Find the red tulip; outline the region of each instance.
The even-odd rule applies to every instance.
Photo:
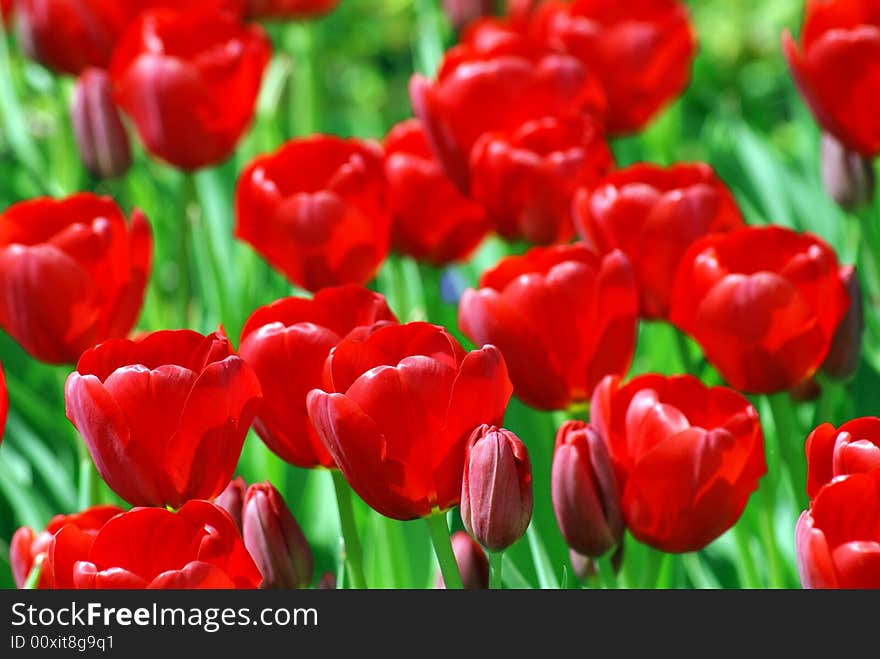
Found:
[[[682,93],[689,83],[691,65],[696,53],[696,40],[685,3],[674,0],[630,0],[624,3],[614,0],[577,0],[573,3],[547,2],[542,5],[531,20],[532,28],[540,33],[540,38],[549,48],[576,56],[602,83],[608,99],[608,131],[613,134],[630,133],[643,129],[664,107]]]
[[[846,422],[837,429],[829,423],[824,423],[812,431],[806,441],[806,451],[808,467],[807,484],[807,493],[811,500],[816,498],[822,487],[838,477],[880,469],[880,417],[862,417]]]
[[[840,380],[845,380],[851,377],[856,371],[860,361],[862,338],[864,327],[864,311],[861,290],[855,266],[841,266],[840,273],[841,281],[848,295],[850,302],[849,308],[836,328],[828,353],[821,367],[822,372],[831,377]]]
[[[86,67],[108,68],[115,47],[126,28],[144,11],[155,8],[162,8],[177,11],[199,8],[215,12],[228,11],[239,17],[243,14],[243,0],[14,0],[19,39],[23,49],[31,58],[58,72],[79,75]],[[3,1],[3,13],[6,18],[13,2]]]
[[[340,0],[247,0],[247,16],[256,19],[306,19],[321,16],[334,10],[338,4]]]
[[[634,275],[626,257],[619,251],[599,258],[586,244],[579,244],[531,249],[524,256],[508,256],[481,276],[479,290],[469,289],[464,292],[459,305],[458,322],[462,332],[477,344],[492,343],[500,349],[508,366],[517,396],[527,404],[540,409],[565,409],[573,403],[587,401],[597,383],[607,374],[625,374],[634,353],[637,327],[638,299]]]
[[[434,83],[417,74],[410,81],[411,102],[416,115],[421,121],[432,148],[451,180],[463,191],[469,187],[469,159],[472,148],[482,135],[491,132],[511,133],[527,122],[541,118],[583,113],[604,117],[605,105],[604,94],[596,81],[576,59],[563,55],[543,53],[524,39],[498,42],[488,39],[484,42],[464,43],[447,52]]]
[[[262,589],[295,589],[310,586],[314,570],[313,555],[304,535],[281,495],[271,483],[267,482],[251,485],[247,490],[242,513],[243,520],[242,535],[246,548],[257,565],[263,577]]]
[[[641,316],[650,319],[667,317],[675,274],[681,257],[693,242],[709,233],[724,232],[745,226],[734,197],[709,166],[702,163],[682,163],[666,168],[650,164],[637,164],[611,173],[593,186],[579,190],[575,198],[574,211],[575,226],[582,237],[594,243],[604,253],[620,248],[627,255],[635,270],[640,292]]]
[[[491,551],[503,551],[521,538],[525,533],[531,521],[533,502],[531,463],[526,447],[513,432],[484,424],[474,430],[467,442],[461,496],[461,518],[466,529],[482,546]]]
[[[66,383],[65,393],[67,416],[82,435],[101,476],[115,493],[132,505],[179,506],[191,499],[216,497],[229,483],[241,452],[244,438],[253,420],[260,397],[260,388],[255,373],[233,350],[221,330],[206,336],[187,330],[153,332],[136,341],[119,339],[108,341],[84,353]]]
[[[84,350],[105,339],[125,336],[135,323],[140,310],[151,263],[152,240],[146,217],[138,210],[134,211],[128,225],[121,210],[110,198],[81,193],[61,200],[42,198],[15,204],[0,215],[0,325],[34,357],[49,363],[74,362]]]
[[[443,10],[447,18],[454,28],[460,29],[472,21],[482,16],[491,15],[494,11],[496,3],[495,0],[443,0],[442,5]]]
[[[233,14],[206,10],[182,12],[156,10],[143,13],[124,34],[114,52],[110,72],[115,88],[115,99],[133,121],[148,151],[181,169],[192,170],[222,162],[229,157],[251,122],[260,88],[263,72],[271,55],[270,42],[259,26],[242,26]]]
[[[621,543],[624,529],[621,511],[620,496],[608,448],[599,434],[590,426],[582,421],[572,420],[564,423],[557,431],[552,465],[551,490],[556,519],[566,543],[581,557],[599,557]]]
[[[418,120],[412,119],[397,124],[385,138],[385,172],[391,209],[393,216],[393,241],[396,249],[417,259],[439,266],[467,258],[488,233],[490,225],[485,208],[463,194],[446,176],[439,162],[435,159]]]
[[[248,487],[242,477],[238,476],[229,482],[225,489],[213,500],[214,504],[224,509],[231,516],[240,532],[242,527],[242,513],[246,492]]]
[[[55,583],[79,589],[253,589],[260,585],[262,578],[247,550],[231,517],[222,509],[207,501],[194,500],[186,502],[176,513],[162,508],[138,508],[115,516],[94,533],[85,533],[70,523],[56,532],[50,558],[53,567]]]
[[[3,370],[2,363],[0,363],[0,441],[2,441],[3,433],[7,417],[8,409],[8,397],[4,373]]]
[[[789,389],[812,376],[826,357],[836,330],[851,302],[841,279],[842,274],[834,251],[818,237],[775,226],[743,228],[729,233],[709,236],[693,244],[682,259],[673,288],[669,320],[700,343],[707,359],[735,389],[756,393],[767,393]]]
[[[636,539],[660,550],[670,552],[698,551],[736,523],[766,469],[762,431],[757,412],[745,397],[727,388],[706,386],[690,375],[667,377],[650,374],[637,377],[623,386],[619,377],[608,377],[596,388],[591,405],[591,422],[608,445],[622,495],[621,504],[625,524]]]
[[[81,73],[76,84],[70,112],[74,135],[81,160],[88,170],[94,175],[100,178],[111,178],[124,175],[131,165],[131,150],[127,134],[118,110],[113,102],[111,84],[108,74],[103,69],[89,68]]]
[[[373,332],[351,335],[338,344],[325,363],[329,392],[316,389],[308,395],[308,408],[312,423],[353,489],[372,507],[387,517],[404,520],[422,517],[459,505],[466,443],[474,428],[484,423],[500,424],[512,390],[502,355],[492,345],[467,353],[444,328],[422,322],[380,327]]]
[[[614,164],[613,156],[596,122],[584,116],[574,116],[568,118],[548,117],[524,123],[509,134],[501,133],[486,133],[476,142],[471,153],[471,191],[475,199],[483,203],[489,210],[499,234],[510,240],[521,239],[533,244],[549,244],[567,242],[575,235],[571,217],[572,198],[576,187],[595,184]]]
[[[857,152],[849,149],[833,136],[823,131],[821,141],[821,174],[825,189],[831,198],[842,208],[851,212],[858,211],[872,202],[875,194],[876,184],[872,158],[868,158]]]
[[[55,560],[55,536],[60,530],[65,529],[65,537],[71,540],[76,539],[83,544],[90,544],[97,533],[110,519],[123,512],[119,507],[108,505],[99,505],[75,514],[54,516],[43,531],[37,534],[29,527],[21,527],[15,533],[10,544],[10,561],[14,580],[18,588],[22,588],[26,581],[38,556],[42,554],[44,558],[37,587],[42,589],[63,588],[73,588],[70,572],[71,564],[61,564],[56,577]]]
[[[880,589],[880,469],[875,469],[869,473],[853,475],[833,482],[822,489],[808,510],[802,513],[798,522],[795,535],[798,569],[803,587],[809,588]]]
[[[481,546],[465,531],[455,531],[450,538],[452,548],[463,584],[464,589],[489,589],[490,569],[487,555]],[[441,574],[439,573],[436,578],[436,588],[446,588]]]
[[[849,148],[871,158],[880,153],[880,119],[872,110],[874,100],[880,91],[880,11],[872,0],[807,0],[800,49],[787,31],[783,34],[782,43],[784,52],[795,81],[818,123]]]
[[[354,285],[320,290],[312,299],[289,297],[257,309],[245,323],[240,344],[240,354],[255,371],[260,381],[264,400],[254,426],[257,433],[272,451],[289,463],[306,468],[319,466],[335,468],[335,463],[308,418],[306,396],[311,389],[322,387],[324,363],[331,350],[353,329],[383,321],[397,322],[382,295]]]
[[[311,291],[347,283],[365,284],[374,276],[389,251],[391,219],[386,201],[381,149],[374,142],[328,136],[313,136],[289,141],[275,153],[261,156],[252,161],[239,177],[236,192],[236,236],[252,245],[269,263],[279,270],[293,283]]]

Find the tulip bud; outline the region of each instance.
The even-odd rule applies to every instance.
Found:
[[[213,502],[228,512],[235,522],[240,532],[242,531],[242,514],[247,487],[245,482],[240,476],[232,480],[222,492],[215,498]]]
[[[821,143],[821,168],[822,180],[829,195],[843,209],[851,211],[856,210],[871,201],[874,195],[875,179],[872,161],[855,151],[850,150],[833,136],[823,132]]]
[[[860,351],[864,326],[864,312],[861,291],[857,275],[854,266],[844,266],[840,271],[840,278],[850,298],[850,306],[835,331],[829,351],[820,369],[834,379],[844,380],[854,374],[858,366],[860,358]]]
[[[620,499],[610,456],[602,438],[592,427],[581,421],[567,421],[557,431],[551,478],[551,494],[558,524],[563,536],[571,548],[583,555],[593,557],[601,556],[620,542],[624,530],[620,506]]]
[[[515,434],[507,430],[484,424],[474,430],[467,443],[461,497],[461,517],[466,529],[489,551],[502,551],[522,537],[530,522],[533,505],[531,466],[526,447]]]
[[[128,136],[112,97],[112,87],[108,73],[102,69],[88,68],[77,79],[70,109],[71,118],[75,140],[81,160],[88,170],[100,178],[112,178],[124,175],[130,167],[132,159]]]
[[[461,577],[464,589],[489,589],[490,569],[488,558],[480,545],[467,533],[463,531],[457,531],[451,535],[452,548]],[[441,589],[446,587],[441,576],[443,575],[437,574],[436,587]]]
[[[494,12],[495,0],[443,0],[442,6],[445,14],[450,22],[458,31],[472,21],[482,16],[490,15]]]
[[[573,549],[569,549],[569,557],[574,573],[581,582],[585,581],[588,579],[598,577],[598,570],[595,561],[590,557],[582,555]]]
[[[298,524],[278,491],[268,482],[251,485],[246,492],[242,516],[244,543],[264,577],[260,588],[269,589],[294,589],[310,585],[314,568],[312,552]]]

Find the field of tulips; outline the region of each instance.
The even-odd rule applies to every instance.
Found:
[[[880,588],[880,201],[874,193],[873,158],[880,150],[880,3],[870,0],[508,0],[0,0],[0,588]]]

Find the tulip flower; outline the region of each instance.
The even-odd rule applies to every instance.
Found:
[[[310,586],[314,569],[312,552],[298,524],[277,489],[267,482],[251,485],[247,490],[241,515],[243,520],[242,533],[245,546],[257,565],[263,577],[261,589],[293,589]]]
[[[307,401],[311,422],[352,488],[369,505],[385,516],[401,520],[420,518],[454,507],[460,503],[466,443],[474,428],[484,423],[500,425],[512,390],[504,360],[496,347],[488,346],[467,353],[444,328],[424,323],[410,323],[403,325],[387,325],[344,338],[329,355],[325,366],[329,391],[318,389],[310,391]]]
[[[880,468],[867,473],[852,475],[832,482],[820,491],[809,509],[802,513],[796,527],[795,542],[799,575],[804,588],[880,589]]]
[[[183,170],[193,170],[223,162],[229,157],[250,123],[254,112],[264,70],[271,56],[271,44],[259,26],[243,26],[233,14],[204,9],[184,12],[157,10],[144,12],[124,34],[114,51],[110,69],[117,102],[132,120],[147,150],[159,158]]]
[[[524,42],[499,46],[463,43],[447,52],[434,83],[419,74],[410,80],[410,97],[415,114],[421,121],[432,148],[450,178],[463,192],[469,188],[469,161],[471,150],[480,137],[489,132],[510,133],[529,121],[574,113],[583,113],[602,117],[605,110],[604,95],[595,78],[590,76],[581,63],[572,57],[536,51],[530,44]]]
[[[477,590],[489,588],[490,570],[488,558],[482,547],[466,531],[457,531],[451,535],[450,540],[455,558],[461,577],[464,589],[472,589]],[[437,574],[436,587],[441,589],[446,587],[441,575]]]
[[[464,526],[482,546],[492,552],[502,552],[524,535],[530,523],[533,505],[531,463],[525,446],[515,434],[507,430],[484,424],[474,430],[467,443],[461,495],[461,515]]]
[[[593,428],[582,421],[571,420],[566,422],[558,429],[552,465],[551,490],[556,519],[566,543],[579,555],[598,558],[620,543],[624,532],[620,503],[620,495],[608,449],[603,440]]]
[[[821,171],[823,183],[830,197],[844,210],[857,211],[872,202],[875,192],[875,177],[872,160],[846,147],[832,135],[823,132],[821,143]]]
[[[709,166],[702,163],[682,163],[666,168],[650,164],[638,164],[613,172],[591,187],[581,188],[574,199],[574,223],[582,239],[593,242],[603,254],[618,248],[625,253],[633,265],[639,283],[641,316],[648,319],[668,317],[672,286],[679,262],[689,245],[706,234],[726,232],[745,225],[732,194]]]
[[[711,235],[693,244],[682,258],[673,288],[669,320],[700,343],[707,359],[735,389],[754,393],[769,393],[789,389],[811,377],[826,358],[838,326],[851,304],[834,251],[818,237],[775,226],[743,228],[726,234]]]
[[[151,264],[152,238],[146,218],[138,209],[134,211],[128,224],[120,208],[110,198],[81,193],[59,200],[40,198],[15,204],[0,215],[0,326],[37,359],[51,363],[75,362],[83,351],[101,341],[126,335],[134,325],[140,310]]]
[[[412,118],[396,125],[385,138],[385,174],[388,186],[389,201],[393,217],[392,233],[394,248],[419,260],[438,266],[465,259],[471,254],[489,231],[490,224],[484,207],[464,194],[447,178],[441,165],[434,157],[419,121]]]
[[[323,136],[290,140],[274,153],[257,157],[243,171],[237,183],[235,204],[236,214],[235,236],[251,244],[273,267],[280,270],[292,283],[312,291],[348,283],[365,284],[373,278],[389,250],[391,220],[385,193],[382,150],[372,141]]]
[[[114,492],[133,505],[170,506],[176,508],[191,499],[212,499],[229,484],[260,399],[260,386],[252,369],[235,353],[221,330],[206,336],[187,330],[153,332],[136,341],[119,339],[107,341],[85,352],[65,384],[66,415],[83,437],[100,474]]]
[[[222,509],[207,501],[191,500],[175,513],[162,508],[137,508],[114,516],[97,528],[84,530],[72,523],[64,524],[55,532],[50,545],[47,576],[55,588],[97,589],[254,589],[262,583],[260,573],[249,554],[231,517]]]
[[[782,46],[796,84],[818,123],[848,148],[872,159],[880,152],[880,117],[870,110],[872,101],[880,91],[880,14],[871,0],[809,0],[806,5],[804,22],[799,46],[787,30],[782,36]]]
[[[864,310],[860,285],[854,266],[842,266],[840,270],[841,281],[848,295],[851,304],[836,329],[827,355],[821,366],[822,372],[831,377],[840,380],[848,380],[856,371],[860,361],[862,337],[864,329]]]
[[[594,184],[615,165],[613,156],[597,123],[590,118],[575,115],[570,117],[548,117],[526,122],[510,133],[486,133],[474,145],[470,159],[472,196],[488,208],[499,234],[505,238],[543,245],[570,241],[574,234],[571,215],[572,198],[577,187]]]
[[[352,330],[379,322],[397,322],[383,296],[355,284],[321,290],[311,299],[288,297],[256,310],[245,323],[240,344],[240,354],[254,370],[259,378],[264,399],[255,426],[256,432],[272,451],[287,462],[303,468],[318,467],[335,468],[335,463],[308,419],[306,397],[309,391],[322,386],[325,360],[332,349]]]
[[[70,112],[74,135],[81,160],[88,170],[94,175],[100,178],[111,178],[124,175],[131,165],[131,153],[129,141],[118,110],[113,102],[111,83],[108,75],[103,69],[87,68],[77,80]]]
[[[615,0],[577,0],[573,3],[547,2],[539,7],[530,21],[531,28],[550,49],[576,56],[601,82],[608,99],[607,129],[613,135],[640,131],[668,104],[681,94],[688,85],[692,63],[696,53],[696,40],[685,3],[675,0],[638,0],[622,3]]]
[[[231,516],[240,532],[242,527],[242,513],[246,492],[248,487],[242,477],[238,476],[229,482],[225,489],[213,500],[214,504],[224,509]]]
[[[595,390],[591,406],[591,424],[608,445],[621,493],[621,508],[626,526],[637,540],[666,552],[692,552],[703,548],[735,524],[766,470],[763,436],[757,411],[742,394],[723,387],[708,387],[690,375],[667,377],[650,374],[635,378],[625,385],[615,376],[606,377]]]
[[[314,18],[330,12],[335,9],[340,0],[247,0],[247,16],[254,19],[271,19],[290,20]]]
[[[56,579],[55,558],[55,536],[61,530],[66,528],[65,536],[72,541],[78,538],[81,543],[91,543],[98,532],[110,519],[123,512],[121,508],[110,505],[98,505],[78,513],[67,515],[55,515],[43,531],[36,533],[31,527],[21,527],[15,533],[10,544],[10,561],[14,580],[18,589],[23,587],[38,557],[42,554],[44,558],[37,587],[42,589],[65,588],[73,588],[70,571],[72,564],[60,565]]]
[[[493,343],[504,356],[518,397],[527,404],[540,409],[567,409],[571,404],[588,401],[595,385],[607,374],[623,375],[627,371],[634,352],[637,326],[638,296],[634,274],[625,255],[617,250],[601,258],[586,244],[531,249],[524,256],[508,256],[480,276],[479,289],[465,290],[459,305],[458,322],[462,332],[477,344]]]
[[[806,441],[806,451],[808,468],[806,489],[811,500],[817,497],[821,488],[839,477],[859,473],[866,473],[880,468],[880,417],[862,417],[846,422],[836,429],[831,423],[823,423],[812,431]]]

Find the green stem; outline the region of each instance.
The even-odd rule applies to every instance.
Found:
[[[439,513],[427,516],[425,520],[428,526],[435,554],[439,564],[445,587],[452,590],[461,590],[463,586],[459,570],[452,547],[445,514]]]
[[[776,431],[777,443],[788,473],[791,487],[800,510],[807,509],[809,502],[806,492],[807,469],[804,448],[805,437],[802,432],[790,398],[787,392],[782,392],[768,396],[768,401],[771,409]]]
[[[178,216],[179,224],[178,257],[177,262],[179,275],[177,291],[178,313],[178,323],[180,328],[189,328],[189,313],[192,294],[190,249],[192,226],[190,215],[190,206],[195,200],[195,186],[193,176],[188,173],[184,173],[180,194],[180,206]]]
[[[78,447],[79,457],[79,476],[77,498],[78,510],[82,511],[98,503],[98,480],[95,468],[90,455],[84,443],[81,440]]]
[[[612,558],[613,552],[606,552],[606,554],[596,560],[599,575],[603,588],[608,589],[618,589],[619,585],[616,573],[612,564]]]
[[[559,583],[553,569],[552,564],[533,520],[527,530],[526,535],[539,581],[539,585],[541,589],[559,589]]]
[[[337,502],[342,540],[342,549],[344,560],[347,564],[352,587],[356,589],[363,589],[367,587],[363,567],[363,560],[361,547],[356,527],[351,499],[351,489],[340,470],[335,469],[331,471]]]
[[[669,553],[662,553],[659,565],[659,569],[657,574],[656,583],[652,586],[657,589],[669,589],[673,587],[675,579],[675,565],[678,559],[677,555]]]
[[[418,72],[428,76],[433,76],[436,71],[443,56],[444,49],[440,18],[438,12],[437,3],[433,0],[415,0],[415,6],[417,25],[417,42],[415,46],[415,61]]]
[[[288,128],[291,136],[308,136],[318,131],[318,113],[317,109],[318,89],[315,65],[315,26],[308,21],[292,22],[287,29],[287,45],[294,58],[294,69],[289,81],[287,102]]]
[[[487,552],[490,566],[490,576],[489,589],[502,589],[502,572],[504,551],[499,551],[497,552]]]
[[[739,558],[738,566],[741,572],[741,583],[744,588],[749,589],[755,589],[760,588],[760,580],[755,561],[750,548],[750,537],[741,519],[733,528],[733,535],[738,550]]]
[[[21,589],[28,590],[37,589],[42,572],[43,564],[47,554],[41,553],[35,557],[33,566],[30,571],[26,580]]]
[[[775,512],[775,503],[772,491],[772,482],[765,478],[759,489],[759,496],[761,497],[760,524],[761,537],[765,548],[769,584],[769,588],[784,588],[784,578],[782,572],[780,552],[776,542],[773,516]]]

